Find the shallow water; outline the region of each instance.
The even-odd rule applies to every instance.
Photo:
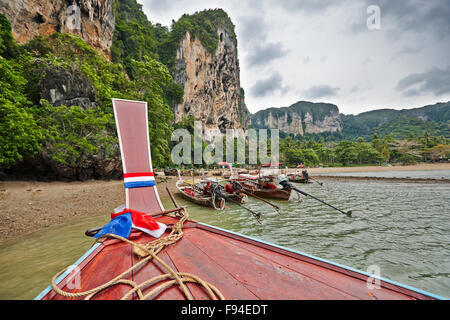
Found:
[[[233,204],[225,211],[216,211],[195,205],[177,197],[180,205],[187,205],[192,219],[257,238],[349,266],[364,271],[370,266],[377,265],[383,277],[446,297],[450,297],[450,184],[391,183],[374,181],[326,181],[322,187],[317,184],[297,185],[299,189],[326,201],[345,211],[351,209],[354,215],[350,218],[308,197],[299,203],[273,201],[282,208],[280,215],[267,205],[250,198],[247,207],[262,213],[260,226],[249,212]],[[46,287],[54,274],[77,260],[92,245],[92,239],[83,235],[86,229],[102,225],[108,221],[108,216],[95,216],[75,223],[48,228],[30,235],[0,244],[0,299],[32,299]],[[173,207],[168,199],[163,203],[168,209]]]
[[[439,179],[450,179],[450,170],[412,170],[404,171],[401,170],[397,171],[385,171],[363,172],[350,172],[328,173],[319,173],[313,175],[321,176],[319,175],[328,176],[345,176],[368,177],[374,177],[397,178],[416,178]]]

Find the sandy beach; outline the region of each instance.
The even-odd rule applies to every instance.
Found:
[[[109,216],[113,209],[125,202],[125,197],[122,180],[93,180],[84,182],[67,182],[11,181],[0,181],[0,204],[2,208],[0,215],[0,242],[17,236],[27,234],[51,226],[67,223],[74,220],[94,215],[102,215]],[[411,166],[394,166],[390,167],[384,166],[358,167],[328,168],[309,168],[308,172],[313,176],[318,173],[352,172],[371,171],[420,170],[450,170],[450,163],[440,164],[422,164]],[[175,184],[177,177],[157,177],[159,194],[163,199],[168,196],[165,190],[167,185],[174,194],[176,191]]]
[[[50,226],[67,223],[73,220],[94,215],[102,215],[109,216],[115,207],[122,205],[125,201],[125,195],[122,180],[92,180],[84,182],[69,182],[5,181],[0,181],[0,204],[3,209],[0,213],[0,242],[17,236],[30,233]],[[157,178],[159,192],[162,199],[168,196],[164,187],[168,186],[171,191],[175,193],[175,177],[167,177],[162,180]]]

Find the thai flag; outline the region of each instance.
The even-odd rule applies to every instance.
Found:
[[[151,187],[155,186],[155,182],[154,173],[152,172],[139,172],[137,173],[124,173],[124,182],[125,188],[132,188],[147,187]]]
[[[115,213],[111,213],[111,221],[95,234],[93,238],[98,238],[107,234],[115,234],[128,239],[132,228],[137,229],[150,235],[158,239],[165,231],[167,227],[165,224],[157,222],[152,216],[139,211],[125,208],[123,206],[115,209]]]

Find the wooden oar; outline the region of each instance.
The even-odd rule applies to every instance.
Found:
[[[243,192],[245,194],[253,197],[270,205],[275,208],[279,213],[280,209],[280,208],[274,204],[262,198],[251,193],[244,190],[241,190],[241,192]]]
[[[309,177],[309,178],[316,182],[320,185],[322,186],[324,184],[320,182],[310,176]]]
[[[326,202],[311,195],[305,192],[300,190],[295,187],[290,183],[286,180],[282,181],[279,183],[286,189],[292,189],[306,196],[308,196],[322,203],[327,205],[344,214],[348,216],[349,218],[352,214],[352,211],[345,212],[340,209],[337,208],[330,204],[326,203]]]
[[[168,187],[166,185],[166,190],[173,203],[176,208],[179,208],[179,206],[172,193]]]
[[[226,197],[227,202],[228,200],[247,210],[253,215],[258,222],[260,224],[261,224],[260,220],[261,214],[259,213],[257,213],[250,209],[244,206],[238,202],[229,197]]]
[[[234,200],[229,196],[222,193],[222,191],[224,188],[223,186],[218,183],[215,186],[211,185],[212,190],[210,191],[224,198],[225,200],[230,201],[245,209],[251,213],[255,217],[259,224],[261,224],[260,220],[261,214],[259,213],[257,213],[250,209],[244,206],[240,203]]]
[[[247,195],[248,195],[266,203],[270,205],[276,209],[278,213],[280,210],[280,208],[274,204],[268,201],[245,190],[239,182],[235,181],[240,187],[240,191]],[[232,181],[228,180],[231,182],[234,182]]]
[[[342,210],[337,208],[332,205],[327,203],[324,201],[302,191],[294,187],[293,188],[294,190],[306,196],[309,196],[314,199],[335,209],[336,210],[348,216],[349,218],[352,214],[352,211],[350,210],[346,212],[342,211]]]

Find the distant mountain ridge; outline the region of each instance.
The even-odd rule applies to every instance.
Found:
[[[397,110],[393,109],[380,109],[366,112],[356,115],[347,115],[339,113],[339,109],[336,105],[327,103],[316,103],[300,101],[288,107],[263,109],[251,116],[253,128],[261,128],[278,129],[285,133],[294,135],[319,135],[334,140],[365,138],[377,134],[384,135],[389,134],[397,138],[407,138],[410,134],[417,135],[427,131],[431,134],[441,136],[450,137],[450,101],[412,109]]]
[[[339,114],[339,110],[336,105],[327,103],[316,103],[304,101],[300,101],[288,107],[270,108],[259,111],[251,116],[252,128],[263,128],[278,129],[283,132],[295,135],[309,133],[335,132],[343,130]]]

